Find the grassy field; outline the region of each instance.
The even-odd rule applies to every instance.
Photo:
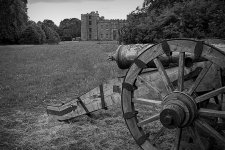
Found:
[[[89,118],[85,116],[74,119],[67,123],[56,121],[46,114],[45,108],[48,104],[65,102],[73,99],[85,92],[95,87],[106,80],[116,77],[120,72],[115,63],[109,62],[106,60],[109,53],[116,50],[118,45],[115,43],[103,43],[99,44],[96,42],[63,42],[58,45],[34,45],[0,46],[0,150],[15,149],[49,149],[94,150],[139,150],[125,125],[119,104],[107,111],[103,110],[95,113],[93,118]]]

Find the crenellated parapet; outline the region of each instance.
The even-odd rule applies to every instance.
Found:
[[[92,12],[84,14],[81,14],[81,16],[84,15],[82,16],[86,15],[90,15],[99,16],[99,15],[98,11],[92,11]]]

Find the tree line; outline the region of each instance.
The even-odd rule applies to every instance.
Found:
[[[200,39],[205,38],[225,38],[225,0],[144,0],[142,8],[138,7],[128,15],[126,25],[120,29],[120,41],[127,44],[134,43],[152,43],[157,42],[163,39],[178,38],[196,38]],[[52,20],[48,20],[40,21],[36,23],[28,19],[27,10],[27,0],[0,0],[0,44],[34,44],[53,43],[57,43],[61,40],[71,40],[76,37],[80,37],[81,31],[81,22],[78,18],[65,19],[61,21],[59,26],[56,26]]]
[[[144,0],[143,7],[139,8],[139,7],[128,15],[128,22],[120,31],[120,41],[128,44],[133,43],[152,43],[160,41],[163,39],[178,38],[194,38],[198,39],[211,38],[225,38],[225,0]]]
[[[51,20],[45,19],[42,23],[41,21],[37,22],[37,23],[33,21],[28,19],[29,18],[27,14],[27,0],[0,0],[0,44],[35,44],[52,43],[58,43],[62,40],[71,40],[76,37],[80,37],[81,27],[81,22],[78,18],[65,19],[61,21],[59,26],[55,25],[55,23]]]

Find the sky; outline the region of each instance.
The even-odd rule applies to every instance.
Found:
[[[142,6],[142,4],[144,0],[28,0],[28,13],[29,19],[35,21],[35,22],[42,21],[45,19],[49,19],[55,22],[56,25],[59,25],[61,20],[68,18],[76,18],[81,19],[81,14],[84,14],[89,13],[92,11],[98,11],[99,15],[105,17],[105,19],[126,19],[126,16],[131,12],[136,9],[137,6]]]

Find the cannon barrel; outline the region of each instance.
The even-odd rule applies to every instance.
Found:
[[[153,46],[153,44],[135,44],[133,45],[120,45],[117,49],[115,53],[109,56],[109,60],[114,61],[116,61],[117,64],[120,69],[128,69],[136,58],[143,52]],[[166,54],[160,56],[159,58],[162,63],[164,66],[168,66],[171,64],[178,64],[179,60],[179,54],[175,52],[169,57],[165,55]],[[194,62],[199,62],[204,61],[206,60],[202,58],[196,59],[195,60],[195,56],[192,54],[187,54],[185,60],[185,66],[187,67],[191,67]],[[224,49],[224,44],[223,47],[220,47],[222,46],[218,44],[208,43],[220,49]],[[154,68],[155,66],[156,65],[152,62],[148,62],[148,67],[150,67]]]
[[[114,54],[110,56],[109,57],[110,60],[115,61],[120,69],[128,69],[136,58],[143,52],[152,46],[152,44],[138,44],[134,45],[123,45],[119,46]],[[179,53],[174,52],[170,57],[167,57],[165,54],[160,56],[159,58],[162,63],[164,66],[168,66],[171,64],[178,64],[179,60]],[[191,54],[187,54],[187,55],[185,59],[185,66],[188,67],[192,66],[192,65],[195,61],[195,56]],[[153,62],[149,62],[148,65],[148,67],[155,68],[155,63]],[[198,59],[197,61],[204,61],[204,59],[200,58],[202,59]]]

